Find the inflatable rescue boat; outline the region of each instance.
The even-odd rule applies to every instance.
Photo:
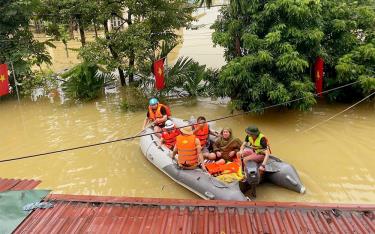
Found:
[[[140,147],[145,157],[160,170],[176,182],[206,200],[228,200],[245,201],[250,199],[244,195],[251,187],[253,196],[255,192],[255,186],[262,181],[266,180],[286,188],[303,193],[305,189],[300,180],[297,173],[293,167],[277,158],[272,156],[266,166],[266,171],[264,176],[257,175],[256,163],[248,162],[244,170],[247,178],[245,182],[234,181],[229,183],[223,182],[200,168],[192,170],[184,170],[179,168],[177,164],[170,156],[171,150],[164,146],[159,147],[160,139],[153,134],[153,129],[150,127],[144,130],[143,135],[140,139]],[[171,118],[177,127],[186,126],[190,122],[175,118]]]

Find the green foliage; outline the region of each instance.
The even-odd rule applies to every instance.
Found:
[[[340,58],[338,64],[336,66],[338,81],[345,83],[349,81],[351,82],[356,80],[360,80],[360,84],[351,88],[356,90],[358,93],[361,88],[365,94],[375,91],[375,42],[373,43],[369,43],[358,47],[349,53]]]
[[[375,13],[370,1],[330,0],[277,0],[255,1],[231,0],[229,5],[221,9],[221,14],[212,27],[215,31],[212,36],[213,42],[225,48],[225,57],[228,63],[222,70],[219,76],[220,95],[232,97],[232,105],[239,109],[250,110],[258,110],[264,106],[282,103],[286,106],[305,110],[315,104],[312,72],[315,59],[319,56],[324,58],[326,63],[325,70],[325,89],[331,88],[358,80],[362,81],[358,85],[334,92],[329,95],[331,100],[354,100],[373,90],[374,84],[370,77],[374,77],[373,46],[373,40],[375,36]],[[289,100],[304,98],[294,103],[289,103]]]
[[[26,77],[30,76],[31,72],[31,67],[35,65],[39,66],[44,63],[50,63],[50,57],[46,51],[45,46],[46,44],[50,45],[50,41],[43,42],[39,42],[34,39],[29,27],[29,22],[32,17],[33,13],[38,6],[39,2],[38,0],[29,0],[25,1],[19,0],[6,0],[1,2],[0,7],[1,16],[0,19],[0,64],[13,62],[15,71],[18,81],[22,81]]]
[[[121,18],[124,23],[124,27],[120,28],[115,28],[111,31],[106,32],[105,38],[97,39],[95,42],[88,45],[91,49],[83,48],[80,54],[84,59],[93,63],[98,62],[111,71],[115,68],[124,69],[127,75],[135,74],[141,77],[148,77],[151,73],[151,64],[157,57],[162,46],[165,45],[175,45],[179,40],[177,30],[188,25],[194,19],[191,15],[194,6],[183,0],[150,0],[140,1],[128,0],[126,1],[118,1],[115,9],[110,1],[103,1],[99,10],[102,22],[106,22],[114,16]],[[126,9],[127,17],[123,18],[123,13],[118,9]],[[96,49],[108,47],[108,50]],[[108,59],[109,56],[113,58]]]
[[[143,110],[147,109],[148,105],[148,99],[144,94],[139,88],[133,86],[129,86],[124,88],[124,92],[125,94],[122,101],[120,106],[123,111],[130,111],[135,112],[133,111]]]
[[[99,72],[99,69],[97,65],[93,65],[86,62],[83,62],[62,75],[63,78],[67,78],[67,81],[63,85],[63,90],[68,97],[72,99],[77,100],[87,101],[92,100],[98,97],[103,87],[105,81],[110,81],[114,77],[111,75]]]
[[[54,73],[50,70],[46,70],[48,71],[44,71],[36,72],[30,76],[24,78],[22,84],[21,89],[20,91],[22,95],[26,96],[30,96],[34,89],[41,88],[47,93],[57,88],[58,84],[56,79],[53,74]]]
[[[315,103],[313,95],[313,85],[309,78],[309,66],[320,51],[319,46],[324,33],[320,30],[320,16],[321,8],[317,1],[304,1],[280,0],[278,1],[231,1],[229,6],[222,9],[221,16],[213,26],[214,31],[213,38],[214,43],[224,47],[228,64],[222,68],[219,78],[220,95],[232,97],[232,105],[239,109],[250,110],[259,110],[263,107],[274,104],[285,103],[284,106],[290,106],[305,110]],[[307,98],[291,104],[287,101],[302,97]]]
[[[343,101],[351,101],[362,97],[372,90],[375,81],[370,77],[374,77],[374,62],[370,63],[373,55],[374,57],[375,19],[374,2],[366,0],[359,1],[341,0],[332,1],[326,0],[322,1],[323,13],[323,29],[325,36],[322,42],[322,54],[326,63],[325,67],[326,79],[325,87],[328,89],[359,80],[361,84],[351,86],[339,91],[333,92],[327,95],[330,100]]]
[[[186,57],[180,57],[172,67],[167,70],[166,87],[162,92],[162,96],[165,93],[177,93],[178,96],[188,96],[192,97],[201,96],[212,96],[217,91],[214,89],[215,85],[215,78],[217,78],[217,71],[211,70],[206,70],[205,65],[201,65],[197,62],[190,58]]]

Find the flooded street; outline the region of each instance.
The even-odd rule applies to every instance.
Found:
[[[290,201],[348,203],[375,203],[375,106],[373,101],[364,103],[325,123],[321,123],[350,105],[339,104],[331,105],[322,102],[308,112],[290,111],[273,109],[262,115],[245,115],[216,122],[216,128],[231,127],[235,135],[243,140],[245,136],[244,128],[251,124],[256,124],[269,140],[273,154],[295,166],[307,190],[305,196],[268,184],[259,185],[257,193],[257,200],[272,201]],[[0,163],[0,178],[21,178],[43,180],[38,189],[51,189],[55,193],[148,197],[187,198],[199,198],[192,193],[175,183],[145,159],[136,140],[121,142],[29,159]],[[124,113],[119,107],[122,95],[116,94],[91,103],[72,105],[61,105],[57,99],[54,104],[46,100],[33,102],[26,98],[18,104],[16,100],[2,100],[0,104],[0,160],[117,139],[135,135],[140,131],[146,112]],[[169,55],[168,63],[173,64],[179,56],[188,56],[209,67],[218,68],[225,64],[222,48],[213,48],[210,28],[218,13],[218,8],[214,6],[211,10],[198,12],[200,19],[192,24],[199,27],[195,30],[180,29],[184,39]],[[203,115],[210,119],[230,114],[226,105],[205,100],[180,102],[171,104],[173,116],[186,119]],[[64,45],[60,42],[54,42],[57,48],[48,48],[53,64],[50,68],[57,73],[80,62],[77,56],[77,51],[69,50],[67,56]],[[80,47],[80,42],[76,40],[68,41],[68,49],[76,49]],[[93,40],[93,36],[89,35],[87,40]]]
[[[304,131],[325,120],[347,107],[347,105],[338,105],[318,104],[311,112],[285,111],[272,110],[260,116],[248,115],[216,122],[216,128],[228,126],[232,127],[236,136],[243,140],[245,134],[243,129],[250,124],[257,124],[269,139],[273,153],[296,167],[308,191],[304,196],[270,184],[260,185],[258,191],[258,200],[354,203],[375,203],[375,162],[374,158],[375,146],[375,102],[362,104],[335,118],[308,131]],[[43,180],[38,189],[52,189],[54,193],[65,193],[78,194],[181,198],[198,198],[193,194],[175,183],[146,160],[139,149],[139,139],[72,151],[41,157],[3,163],[0,164],[1,178],[30,178]],[[24,99],[19,105],[16,101],[2,101],[0,109],[1,120],[0,125],[0,159],[4,159],[94,143],[136,135],[140,130],[146,112],[124,113],[119,108],[120,96],[112,96],[89,104],[65,106],[44,101],[32,102]],[[209,119],[230,114],[225,106],[205,100],[175,103],[171,105],[174,116],[187,119],[191,116],[205,115]]]

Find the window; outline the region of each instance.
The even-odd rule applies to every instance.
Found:
[[[111,27],[114,28],[122,27],[122,23],[123,23],[122,19],[121,19],[117,17],[113,17],[111,20]]]

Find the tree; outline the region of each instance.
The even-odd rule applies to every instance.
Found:
[[[91,25],[95,22],[98,6],[95,1],[77,0],[41,0],[41,4],[37,12],[39,18],[48,23],[47,32],[49,35],[53,35],[56,39],[60,40],[61,36],[61,28],[63,28],[67,31],[72,30],[73,26],[77,26],[80,35],[82,47],[86,44],[85,30]]]
[[[374,28],[375,22],[374,9],[368,6],[369,1],[329,0],[306,0],[296,1],[292,0],[256,1],[231,0],[229,5],[221,10],[221,15],[212,27],[215,31],[212,36],[214,43],[224,47],[227,65],[223,67],[219,77],[219,84],[222,90],[221,95],[231,97],[233,103],[236,108],[247,110],[258,110],[268,105],[284,103],[284,106],[305,109],[310,107],[316,102],[313,95],[314,90],[312,72],[315,59],[319,56],[324,58],[326,62],[325,87],[329,88],[351,82],[365,76],[357,75],[366,73],[366,81],[361,82],[362,86],[353,86],[352,91],[356,89],[355,95],[348,96],[342,91],[337,91],[335,98],[341,95],[355,99],[366,93],[364,85],[368,88],[373,87],[370,83],[368,70],[353,70],[356,75],[349,76],[353,79],[344,79],[344,72],[348,72],[348,63],[359,63],[359,67],[350,66],[357,69],[369,63],[353,55],[367,53],[367,59],[371,58],[371,42],[374,37]],[[297,102],[289,103],[290,100],[304,98]]]
[[[273,1],[239,1],[231,1],[227,7],[222,8],[220,17],[212,27],[215,31],[212,36],[214,43],[223,46],[225,50],[225,56],[228,64],[223,67],[219,79],[219,84],[222,96],[230,96],[236,108],[247,110],[257,110],[270,104],[285,103],[284,106],[291,106],[302,109],[307,109],[316,102],[313,96],[313,84],[310,80],[310,73],[309,66],[320,52],[320,42],[323,37],[323,33],[320,29],[320,16],[321,8],[317,1],[295,1],[291,0]],[[291,99],[305,97],[297,103],[287,103]]]
[[[34,39],[29,27],[29,23],[34,11],[38,7],[39,1],[37,0],[6,0],[1,2],[0,10],[1,14],[0,21],[0,63],[8,63],[12,62],[14,65],[15,73],[19,80],[31,75],[31,67],[35,65],[39,66],[44,63],[50,63],[50,57],[45,48],[46,45],[53,46],[49,41],[41,42]]]
[[[369,88],[375,86],[375,79],[368,79],[374,76],[374,63],[371,64],[374,54],[373,50],[375,35],[375,8],[370,6],[375,2],[364,0],[359,1],[341,0],[334,1],[326,0],[321,2],[323,10],[322,14],[323,18],[322,25],[323,31],[325,36],[322,41],[322,55],[325,61],[325,70],[326,78],[325,87],[328,89],[359,80],[360,79],[360,83],[328,94],[329,100],[346,101],[351,101],[354,99],[362,97],[367,94]]]
[[[145,77],[149,76],[151,72],[151,65],[154,60],[158,50],[159,50],[162,42],[173,44],[179,40],[177,30],[185,26],[193,20],[191,14],[194,6],[183,0],[175,0],[171,1],[165,0],[148,0],[142,1],[128,0],[116,1],[117,7],[113,9],[113,4],[105,1],[100,1],[105,5],[101,9],[103,22],[106,22],[111,17],[115,16],[123,20],[123,26],[114,29],[110,32],[105,29],[105,39],[99,39],[89,45],[89,47],[81,50],[81,56],[87,59],[91,59],[102,62],[102,65],[111,68],[115,66],[126,71],[131,84],[134,80],[134,74]],[[102,59],[109,54],[105,52],[89,48],[102,48],[107,46],[113,59],[109,60]],[[125,11],[127,17],[122,16]],[[121,82],[124,86],[125,81]]]

